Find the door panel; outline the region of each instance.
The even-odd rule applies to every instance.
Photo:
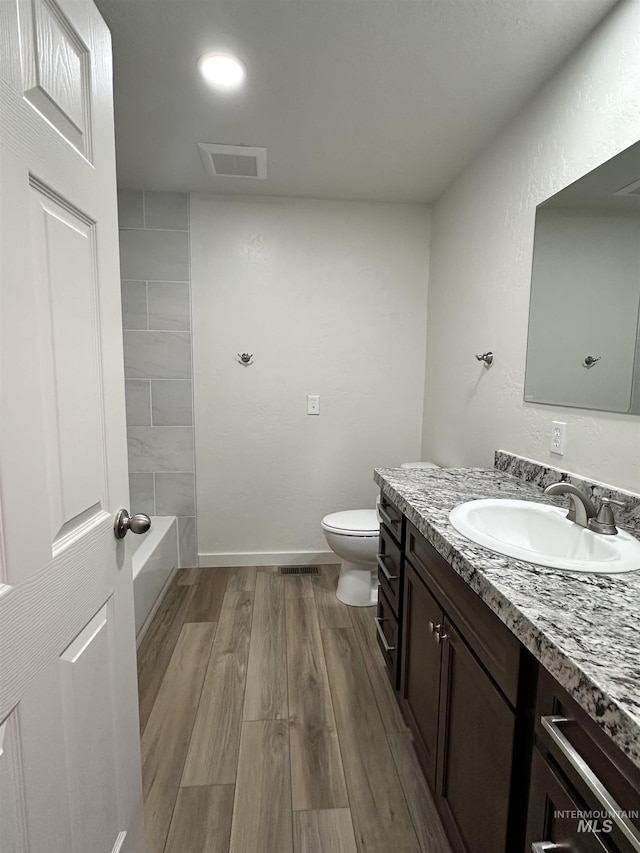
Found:
[[[42,378],[43,395],[47,412],[47,467],[50,502],[50,525],[54,553],[76,528],[100,512],[105,503],[105,467],[104,430],[101,411],[102,383],[98,351],[99,339],[94,224],[43,188],[32,184],[31,193],[34,275],[41,288],[37,301],[40,344],[44,374]]]
[[[0,61],[0,470],[0,715],[6,748],[0,759],[0,851],[21,851],[27,838],[29,853],[141,853],[144,849],[131,566],[125,543],[114,538],[113,519],[118,508],[129,507],[117,229],[110,37],[91,0],[13,0],[0,3],[2,46]]]
[[[110,599],[90,621],[60,657],[60,679],[65,737],[65,754],[70,788],[72,853],[82,853],[87,850],[109,853],[112,849],[116,839],[112,829],[117,826],[117,801],[115,789],[104,782],[115,778],[115,733],[113,705],[118,690],[113,678],[112,600]]]
[[[26,100],[52,124],[60,134],[89,159],[91,151],[90,125],[91,121],[90,108],[91,100],[89,83],[90,63],[89,52],[82,39],[61,8],[49,0],[35,0],[31,3],[27,3],[19,2],[24,96]]]

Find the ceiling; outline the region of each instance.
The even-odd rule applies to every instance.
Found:
[[[256,0],[96,0],[113,36],[118,183],[125,188],[362,200],[428,202],[434,199],[561,64],[618,0]],[[265,180],[216,177],[205,174],[196,143],[201,142],[267,147],[269,177]],[[219,48],[235,53],[248,67],[246,88],[234,95],[216,93],[199,78],[195,62],[201,54]]]

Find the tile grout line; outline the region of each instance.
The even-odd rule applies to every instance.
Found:
[[[173,233],[189,233],[189,229],[167,228],[147,227],[146,224],[142,227],[129,226],[127,227],[122,227],[118,230],[123,231],[141,231],[160,232],[164,233],[168,232]],[[143,208],[143,217],[147,218],[146,217]]]

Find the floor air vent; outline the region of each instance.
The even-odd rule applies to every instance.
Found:
[[[295,575],[297,576],[302,575],[319,575],[321,570],[316,566],[287,566],[278,568],[281,575]]]

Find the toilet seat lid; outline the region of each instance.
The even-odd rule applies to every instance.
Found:
[[[322,520],[322,527],[327,530],[349,536],[364,536],[377,537],[379,534],[379,523],[375,509],[365,509],[363,510],[351,510],[332,513],[326,516]]]

